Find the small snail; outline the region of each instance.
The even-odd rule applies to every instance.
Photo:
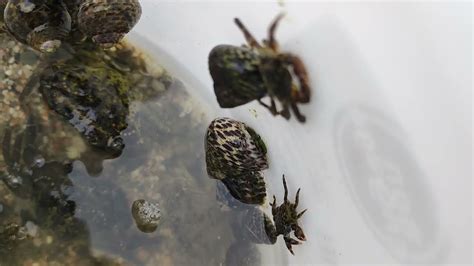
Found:
[[[65,6],[61,0],[9,0],[5,7],[4,16],[6,30],[19,41],[29,45],[35,49],[44,52],[54,52],[60,46],[62,41],[66,39],[71,29],[71,18]]]
[[[138,0],[84,0],[80,5],[77,15],[78,25],[81,31],[89,37],[91,37],[93,41],[103,47],[107,48],[112,46],[123,38],[134,26],[138,21],[141,15],[141,7]]]

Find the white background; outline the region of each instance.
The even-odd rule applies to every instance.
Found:
[[[229,116],[248,123],[260,133],[269,147],[271,164],[266,174],[271,193],[282,195],[281,174],[287,174],[291,195],[301,186],[301,206],[310,209],[301,222],[309,241],[295,248],[296,256],[280,259],[280,255],[268,256],[267,263],[296,264],[365,264],[369,263],[398,264],[412,263],[433,264],[472,263],[472,3],[385,2],[308,2],[284,1],[283,7],[276,1],[142,1],[143,16],[131,37],[145,48],[153,49],[163,64],[178,75],[203,102],[213,116]],[[220,109],[215,99],[207,64],[207,54],[217,44],[242,44],[245,40],[231,20],[238,15],[258,39],[264,39],[269,22],[283,9],[287,14],[277,32],[283,51],[290,51],[301,56],[307,65],[314,91],[312,102],[300,109],[309,118],[305,125],[272,116],[255,103],[228,110]],[[287,257],[282,238],[278,240],[283,255]],[[249,109],[256,109],[256,117]]]

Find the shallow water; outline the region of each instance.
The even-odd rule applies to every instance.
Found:
[[[188,93],[189,88],[176,79],[168,85],[158,84],[157,94],[131,101],[127,120],[128,127],[120,133],[125,147],[119,156],[108,154],[96,147],[90,147],[79,129],[66,122],[64,118],[49,108],[35,85],[29,94],[22,93],[30,75],[34,72],[38,59],[31,51],[2,37],[0,49],[1,59],[6,61],[0,74],[8,77],[1,85],[0,107],[2,114],[0,121],[0,132],[2,147],[0,154],[0,172],[3,180],[0,184],[0,265],[88,265],[93,263],[136,265],[223,265],[230,246],[237,256],[251,257],[246,263],[257,264],[260,257],[256,246],[243,243],[235,244],[231,226],[232,213],[221,208],[216,199],[216,181],[207,177],[204,155],[204,137],[209,121],[213,119],[204,110],[197,99]],[[159,204],[162,216],[157,230],[152,233],[144,233],[138,229],[132,217],[131,208],[133,201],[142,199]],[[166,72],[157,64],[151,72],[161,82]],[[5,75],[10,72],[21,73]]]

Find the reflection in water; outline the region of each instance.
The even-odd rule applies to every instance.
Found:
[[[120,155],[124,147],[120,134],[127,126],[126,120],[129,113],[129,99],[140,100],[139,90],[129,90],[132,84],[137,87],[155,88],[148,85],[153,81],[162,81],[161,77],[146,75],[143,63],[132,56],[133,50],[121,47],[117,51],[107,52],[94,48],[87,43],[80,47],[75,47],[75,51],[64,49],[49,58],[45,58],[27,83],[19,98],[19,105],[27,118],[26,124],[13,127],[9,125],[2,125],[2,156],[1,179],[9,191],[2,191],[2,203],[6,200],[0,231],[0,252],[3,262],[10,264],[17,264],[27,259],[33,261],[41,261],[41,257],[49,262],[84,264],[98,263],[99,259],[92,255],[89,247],[90,243],[88,228],[83,220],[76,218],[79,213],[90,212],[94,218],[88,221],[90,226],[99,225],[105,230],[116,220],[94,213],[96,206],[105,205],[111,207],[121,201],[122,210],[127,204],[123,192],[109,187],[102,190],[92,183],[88,189],[81,186],[74,186],[69,176],[73,170],[73,161],[82,160],[91,173],[98,174],[102,171],[102,163],[104,159],[115,158]],[[118,71],[120,62],[113,59],[120,55],[129,59],[128,64],[140,75],[134,76],[130,72]],[[91,200],[100,199],[86,208],[76,206],[76,197],[85,197]],[[18,197],[8,201],[7,195]],[[60,248],[68,252],[53,252]],[[78,255],[72,257],[71,252]],[[108,193],[104,198],[103,192]],[[108,260],[103,262],[114,263]]]
[[[202,136],[205,129],[203,122],[204,115],[179,81],[174,81],[161,67],[154,68],[135,57],[138,52],[126,46],[119,46],[114,50],[104,51],[84,49],[75,51],[63,50],[50,59],[42,61],[26,85],[29,75],[21,76],[10,75],[6,82],[0,82],[0,108],[5,116],[0,117],[1,150],[0,155],[0,239],[0,264],[12,265],[37,263],[43,265],[54,263],[61,265],[134,264],[165,265],[184,265],[199,264],[218,265],[223,262],[231,233],[228,215],[219,211],[215,203],[214,188],[205,175]],[[133,201],[140,198],[159,203],[163,215],[155,232],[146,234],[136,229],[130,210]],[[25,48],[11,41],[1,52],[26,56]],[[23,64],[37,66],[36,57],[23,58],[14,55],[11,67]]]
[[[86,224],[82,220],[75,218],[76,206],[74,201],[69,198],[74,189],[68,175],[72,170],[72,164],[66,161],[62,162],[44,158],[40,150],[36,149],[37,142],[43,135],[37,135],[39,126],[30,121],[25,130],[13,138],[10,128],[5,129],[2,148],[3,158],[7,168],[0,173],[4,183],[11,191],[2,191],[2,203],[6,199],[5,209],[2,213],[2,222],[0,226],[0,256],[6,265],[15,265],[27,258],[33,261],[41,261],[37,256],[44,257],[48,262],[59,261],[68,262],[76,264],[91,264],[98,263],[113,264],[112,260],[98,258],[93,256],[89,249],[90,239]],[[68,252],[53,252],[60,249],[68,250]],[[19,198],[15,200],[11,199],[13,195]]]
[[[263,204],[266,194],[266,186],[261,171],[269,167],[266,155],[267,149],[261,137],[251,128],[241,122],[226,118],[216,118],[210,125],[206,134],[205,144],[207,171],[210,177],[220,180],[217,185],[217,200],[226,208],[230,208],[232,216],[232,225],[235,241],[227,252],[226,261],[228,265],[240,265],[259,264],[260,257],[255,249],[253,244],[272,244],[276,243],[278,235],[283,235],[288,250],[293,254],[292,246],[301,243],[290,236],[292,231],[298,240],[306,241],[302,228],[298,225],[298,220],[306,210],[298,213],[297,209],[299,198],[299,189],[296,194],[295,203],[290,202],[287,198],[288,192],[284,176],[283,181],[285,192],[284,201],[280,206],[276,206],[276,197],[273,198],[272,207],[273,222],[258,206]]]
[[[354,107],[346,110],[340,114],[336,130],[336,139],[340,162],[345,168],[347,180],[353,196],[365,219],[381,243],[398,259],[403,262],[422,262],[439,261],[440,252],[438,220],[431,195],[423,181],[424,175],[413,156],[411,151],[402,137],[402,132],[389,118],[382,115],[377,110],[364,107]]]

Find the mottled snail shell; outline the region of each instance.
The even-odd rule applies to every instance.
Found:
[[[135,25],[138,21],[141,15],[141,7],[138,0],[84,0],[80,5],[77,17],[79,29],[96,43],[104,47],[110,47],[119,42]]]
[[[71,29],[71,18],[65,6],[62,1],[58,0],[41,1],[19,0],[14,1],[10,0],[7,4],[4,11],[4,18],[7,31],[19,41],[29,45],[35,49],[44,52],[54,52],[60,46],[62,41],[66,39]]]
[[[264,204],[266,196],[266,184],[261,172],[250,172],[236,176],[229,176],[221,180],[223,182],[218,182],[216,189],[216,198],[218,202],[222,203],[222,207],[228,207],[231,209],[240,209],[255,205],[260,205]]]
[[[206,135],[206,141],[205,145],[206,155],[206,162],[209,175],[216,179],[222,179],[229,176],[235,176],[243,173],[247,173],[253,171],[260,171],[268,168],[268,163],[266,146],[261,138],[252,128],[241,122],[228,118],[218,118],[211,122]]]
[[[263,204],[266,196],[266,185],[262,174],[260,171],[268,168],[267,152],[266,147],[262,139],[253,129],[241,122],[228,118],[217,118],[210,124],[206,137],[205,149],[206,151],[206,163],[208,175],[212,178],[221,180],[233,197],[243,203],[250,204]]]
[[[251,171],[236,175],[230,175],[220,181],[227,187],[230,194],[236,199],[243,203],[248,204],[262,205],[265,201],[266,195],[266,184],[262,173],[258,171]]]
[[[264,97],[267,93],[267,89],[260,70],[261,60],[261,56],[258,52],[246,47],[240,47],[229,45],[218,45],[212,49],[209,55],[209,67],[210,73],[214,82],[214,91],[220,107],[225,108],[231,108],[242,105],[254,100]]]

